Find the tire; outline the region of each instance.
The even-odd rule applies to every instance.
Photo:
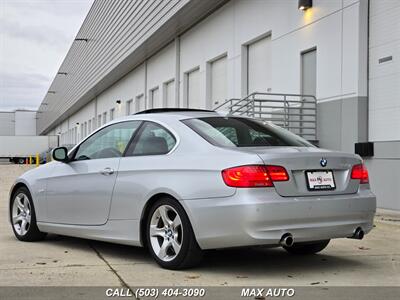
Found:
[[[25,164],[25,159],[23,158],[19,158],[18,160],[18,164]]]
[[[43,240],[47,234],[40,231],[37,226],[36,220],[36,216],[34,206],[31,195],[29,191],[26,187],[20,187],[13,193],[12,200],[10,207],[10,215],[12,227],[14,234],[18,240],[23,241],[30,242]]]
[[[329,238],[328,240],[324,240],[315,242],[297,243],[290,247],[283,247],[286,251],[292,254],[299,255],[308,255],[315,254],[321,251],[326,248],[330,241]]]
[[[147,217],[146,228],[146,237],[149,250],[156,262],[163,268],[175,270],[189,268],[199,264],[201,262],[203,254],[195,238],[192,227],[186,213],[179,203],[175,200],[170,198],[163,198],[155,202],[151,208]],[[170,225],[165,226],[166,223]]]

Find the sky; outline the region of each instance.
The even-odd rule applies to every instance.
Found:
[[[89,10],[93,0],[0,0],[0,110],[31,109],[37,109],[43,99]]]

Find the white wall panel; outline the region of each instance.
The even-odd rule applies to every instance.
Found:
[[[248,62],[247,66],[248,86],[248,94],[255,92],[269,92],[272,87],[272,67],[271,62],[272,58],[271,43],[271,37],[267,36],[248,45]]]
[[[152,89],[149,94],[150,94],[150,107],[148,108],[159,108],[163,107],[162,100],[162,99],[160,95],[159,87]]]
[[[199,66],[198,83],[196,106],[210,108],[214,105],[209,100],[217,93],[225,93],[221,90],[217,92],[208,82],[206,76],[207,63],[220,56],[226,54],[226,98],[237,98],[246,94],[243,83],[247,76],[246,72],[243,68],[243,47],[256,41],[262,37],[270,34],[270,44],[262,57],[269,58],[269,62],[258,59],[249,61],[257,71],[253,81],[255,86],[265,90],[271,87],[271,92],[300,93],[300,52],[317,46],[317,97],[321,99],[329,99],[352,95],[357,96],[360,91],[356,68],[359,64],[358,50],[359,2],[351,0],[343,1],[314,0],[313,8],[304,12],[297,10],[297,1],[283,1],[233,0],[181,35],[178,56],[173,42],[168,44],[160,51],[148,59],[146,63],[136,68],[106,90],[97,96],[97,115],[116,107],[116,117],[126,114],[126,101],[144,93],[148,103],[150,89],[156,86],[163,89],[161,102],[166,104],[163,84],[175,78],[176,66],[180,66],[180,80],[175,82],[179,86],[181,102],[179,106],[185,106],[185,88],[183,83],[187,72]],[[112,14],[119,15],[123,20],[129,10],[123,10],[124,4],[120,3],[112,8]],[[113,19],[108,15],[99,28],[94,31],[94,35],[108,33],[106,25]],[[78,45],[81,52],[99,54],[97,50],[90,50],[82,45]],[[88,22],[96,22],[97,16],[91,15]],[[122,105],[116,106],[116,100],[122,100]],[[92,23],[87,23],[85,29],[90,28]],[[267,74],[266,69],[271,69],[271,75]],[[158,8],[152,7],[155,14]],[[103,14],[107,9],[103,7],[104,11],[98,14]],[[266,79],[261,76],[271,77]],[[179,57],[178,63],[175,57]],[[56,80],[53,84],[59,84]]]
[[[97,113],[100,114],[107,111],[107,113],[110,109],[115,108],[115,118],[125,115],[126,109],[125,105],[127,100],[134,99],[136,96],[145,92],[145,67],[143,63],[142,65],[136,68],[128,74],[115,84],[106,90],[97,97]],[[119,106],[116,102],[117,100],[121,100],[121,104]]]
[[[177,104],[175,94],[175,81],[171,81],[164,83],[163,88],[164,86],[164,104],[165,106],[170,108],[173,107],[177,107]]]
[[[9,136],[15,135],[15,116],[14,112],[0,112],[0,135]]]
[[[142,94],[138,95],[135,99],[135,104],[136,112],[139,112],[146,109],[144,95],[145,94]]]
[[[19,110],[15,111],[15,135],[36,135],[36,112],[28,111],[17,111]]]
[[[81,126],[90,119],[91,119],[96,116],[95,115],[95,103],[96,102],[92,101],[75,114],[70,117],[69,120],[69,124],[70,128],[74,129],[74,136],[72,142],[75,143],[81,140],[84,136],[85,135],[82,136]],[[76,128],[76,133],[75,131]]]
[[[399,38],[400,34],[400,1],[372,0],[370,3],[370,28],[369,63],[369,139],[372,141],[393,141],[400,140],[400,62],[398,58],[400,57],[400,42]],[[392,57],[384,62],[379,59]]]
[[[155,86],[162,87],[162,83],[172,80],[175,76],[176,58],[175,47],[174,43],[171,43],[154,56],[150,58],[147,62],[147,87],[151,89],[157,87]],[[156,105],[155,107],[161,107],[164,101],[163,101],[161,93],[159,93]],[[151,107],[150,102],[150,94],[148,98],[149,102],[149,107]]]
[[[211,103],[216,103],[214,102],[223,103],[227,98],[227,58],[228,57],[224,56],[220,58],[211,62],[210,65],[210,83]]]
[[[196,69],[186,74],[187,79],[186,80],[187,99],[188,107],[193,108],[204,108],[205,106],[205,102],[202,97],[201,99],[200,86],[200,73],[199,69]]]

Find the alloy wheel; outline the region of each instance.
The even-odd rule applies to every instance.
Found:
[[[156,209],[151,217],[149,232],[151,245],[152,249],[159,259],[166,262],[171,261],[176,258],[180,251],[182,246],[183,236],[183,230],[181,218],[175,209],[168,205],[161,205]]]
[[[27,196],[23,193],[20,193],[15,197],[12,210],[12,223],[15,230],[20,236],[24,236],[28,231],[31,223],[31,209],[29,200]]]

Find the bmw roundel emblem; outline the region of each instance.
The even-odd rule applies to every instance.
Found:
[[[322,167],[326,167],[327,165],[327,159],[325,158],[321,158],[320,163],[320,164]]]

